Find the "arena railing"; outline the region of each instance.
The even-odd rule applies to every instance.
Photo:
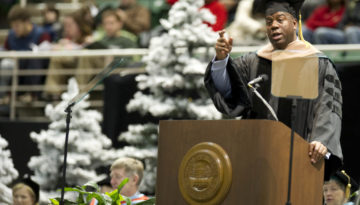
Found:
[[[33,107],[42,108],[49,102],[43,101],[34,102],[30,105],[25,105],[17,100],[17,92],[25,92],[44,91],[45,85],[19,85],[18,78],[20,76],[39,75],[46,76],[50,74],[55,75],[69,75],[82,74],[86,75],[99,73],[103,68],[83,68],[80,72],[75,69],[59,69],[51,73],[45,69],[37,69],[23,70],[18,67],[18,63],[16,63],[14,69],[6,72],[2,71],[1,75],[11,76],[12,80],[11,85],[5,86],[0,86],[0,92],[10,92],[9,116],[7,117],[11,120],[19,119],[22,117],[16,117],[17,109],[22,107],[35,108]],[[36,52],[28,51],[0,51],[0,59],[10,58],[18,62],[19,59],[38,59],[62,57],[101,57],[112,58],[117,56],[122,57],[143,56],[148,54],[148,49],[106,49],[102,50],[87,50],[65,51],[40,51]],[[360,44],[342,44],[340,45],[316,45],[315,47],[322,51],[332,59],[335,63],[354,62],[360,62]],[[233,47],[232,52],[232,56],[239,56],[244,53],[258,50],[260,46],[244,46],[240,47]],[[211,59],[214,54],[214,48],[200,48],[195,51],[195,55],[199,55],[206,61]],[[145,72],[144,66],[134,68],[125,68],[119,69],[118,74],[125,75],[128,73],[138,73]],[[101,108],[103,104],[102,100],[94,100],[90,102],[91,106]],[[57,89],[64,91],[67,89],[66,85],[60,85]],[[98,92],[105,88],[101,85],[97,87]],[[44,116],[40,116],[38,119],[45,120]],[[78,85],[82,87],[86,85]]]
[[[15,62],[15,67],[11,70],[1,70],[1,75],[6,76],[11,76],[11,84],[7,86],[0,86],[0,92],[10,92],[9,117],[10,120],[16,120],[17,108],[22,107],[34,108],[43,107],[48,103],[44,101],[31,102],[31,104],[25,104],[18,101],[17,96],[17,92],[34,92],[36,91],[43,92],[45,88],[45,85],[19,85],[18,77],[23,76],[33,76],[37,75],[41,76],[54,75],[69,75],[82,74],[86,75],[99,73],[104,68],[82,68],[80,71],[75,68],[67,69],[57,69],[53,71],[49,71],[48,69],[23,69],[19,68],[18,61],[20,59],[49,59],[59,57],[59,58],[68,57],[104,57],[109,59],[104,61],[110,62],[111,58],[116,57],[143,56],[148,53],[148,49],[106,49],[102,50],[94,50],[50,51],[40,51],[36,52],[28,51],[0,51],[0,59],[13,59]],[[125,75],[129,73],[139,73],[144,72],[144,66],[140,67],[121,68],[116,72],[121,75]],[[102,106],[102,101],[91,101],[91,106],[98,107]],[[61,91],[65,91],[68,85],[60,85],[54,89]],[[103,86],[99,85],[95,90],[103,90]],[[80,89],[86,85],[79,85]],[[44,120],[44,118],[40,116],[39,120]],[[27,120],[27,117],[22,118]]]

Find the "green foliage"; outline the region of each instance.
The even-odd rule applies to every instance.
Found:
[[[157,198],[150,198],[150,199],[139,203],[136,205],[155,205],[156,199]]]
[[[91,201],[91,200],[95,198],[98,202],[98,205],[120,205],[122,201],[126,201],[126,205],[131,205],[131,200],[127,197],[121,195],[120,192],[121,190],[128,181],[130,179],[126,178],[120,183],[120,184],[117,189],[113,191],[110,193],[106,192],[105,194],[100,193],[100,189],[98,185],[94,182],[89,182],[85,184],[82,186],[71,187],[67,187],[63,190],[67,192],[71,191],[74,192],[78,192],[78,196],[76,202],[73,202],[68,200],[64,200],[64,204],[67,205],[76,205],[74,204],[83,205],[88,205]],[[149,200],[139,203],[139,205],[151,205],[155,204],[155,198],[154,198],[149,199]],[[60,198],[56,198],[54,199],[50,199],[51,204],[55,205],[59,205],[60,203]],[[96,191],[87,191],[89,188]]]

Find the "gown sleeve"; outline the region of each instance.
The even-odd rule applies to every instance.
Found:
[[[250,93],[247,87],[247,83],[249,78],[249,68],[250,70],[249,62],[251,58],[251,55],[244,55],[234,60],[230,57],[227,64],[226,68],[230,79],[231,89],[231,94],[227,97],[225,97],[217,90],[215,85],[211,76],[211,69],[212,63],[210,62],[206,70],[204,81],[205,85],[210,96],[216,108],[221,112],[231,117],[235,117],[243,115],[247,113],[251,108]]]
[[[341,129],[342,110],[342,106],[341,83],[339,79],[333,64],[330,60],[326,59],[322,59],[320,62],[321,69],[320,76],[321,81],[319,85],[320,89],[319,96],[315,103],[314,110],[314,115],[313,127],[309,141],[319,141],[327,147],[328,151],[332,154],[330,159],[326,161],[325,166],[328,166],[327,170],[333,170],[341,166],[343,157],[340,141]]]

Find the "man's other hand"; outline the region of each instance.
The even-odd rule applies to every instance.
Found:
[[[309,155],[311,162],[315,164],[316,163],[320,160],[323,159],[328,151],[327,149],[321,142],[317,141],[313,141],[310,143],[309,150]]]

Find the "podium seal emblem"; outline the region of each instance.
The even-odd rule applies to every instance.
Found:
[[[227,154],[223,148],[217,144],[210,142],[203,142],[193,146],[184,156],[179,169],[178,180],[180,191],[185,200],[190,204],[218,204],[223,201],[229,191],[232,179],[232,169],[230,160]]]

